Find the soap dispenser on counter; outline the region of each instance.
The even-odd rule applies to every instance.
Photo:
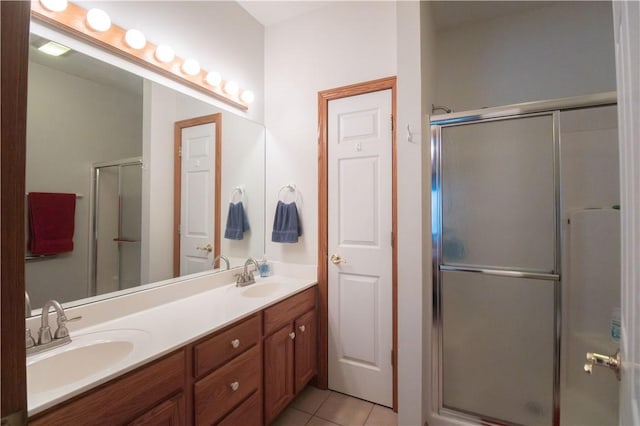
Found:
[[[270,265],[267,260],[266,254],[264,254],[262,259],[259,263],[259,267],[260,277],[268,277],[270,274]]]

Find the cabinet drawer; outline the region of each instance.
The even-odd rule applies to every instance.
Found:
[[[315,307],[315,295],[316,287],[314,286],[283,301],[264,310],[264,334],[269,335],[297,317]]]
[[[226,362],[245,351],[259,342],[261,337],[261,316],[257,314],[242,322],[218,333],[201,343],[197,344],[194,348],[194,375],[198,377],[221,366]]]
[[[235,358],[223,367],[203,378],[194,385],[194,397],[196,424],[201,425],[214,423],[227,413],[232,408],[261,387],[261,379],[262,375],[260,346],[257,345]],[[237,383],[237,388],[233,390],[233,383]]]
[[[220,422],[215,426],[262,426],[262,406],[261,402],[262,400],[260,392],[256,392],[235,409]]]

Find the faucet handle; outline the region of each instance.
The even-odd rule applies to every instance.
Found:
[[[25,345],[27,349],[30,348],[34,347],[36,343],[31,333],[31,330],[28,328],[26,328],[25,335]]]
[[[78,316],[68,319],[67,320],[66,315],[62,314],[63,315],[58,316],[57,323],[58,328],[56,330],[54,334],[54,338],[57,339],[68,337],[69,333],[65,323],[80,320],[83,316]]]

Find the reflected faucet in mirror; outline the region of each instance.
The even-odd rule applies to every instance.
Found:
[[[216,262],[219,260],[220,260],[224,261],[226,266],[226,270],[229,270],[230,268],[230,264],[229,260],[226,256],[222,255],[217,255],[213,260],[212,265],[215,269]]]

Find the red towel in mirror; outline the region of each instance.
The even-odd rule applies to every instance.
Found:
[[[76,194],[30,192],[28,196],[29,212],[29,242],[28,247],[32,254],[39,255],[55,254],[73,251],[73,240],[76,198]]]

